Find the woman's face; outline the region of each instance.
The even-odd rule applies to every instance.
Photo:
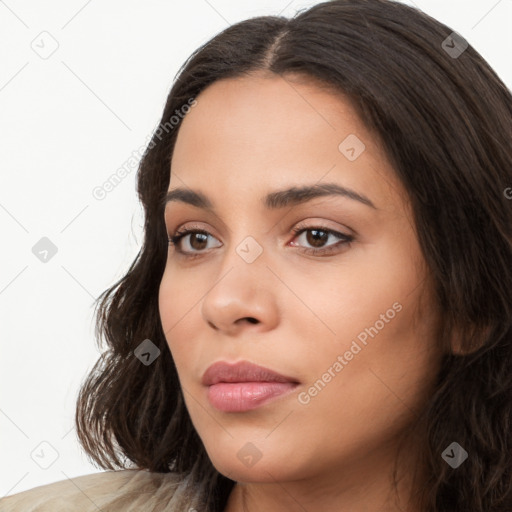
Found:
[[[404,190],[380,147],[344,98],[310,83],[256,76],[218,81],[202,92],[180,127],[172,160],[169,191],[181,188],[206,196],[211,208],[187,203],[185,196],[168,202],[164,218],[170,237],[179,229],[201,230],[209,234],[186,235],[176,247],[171,245],[159,292],[161,323],[176,365],[189,415],[215,467],[230,479],[247,482],[291,481],[337,474],[345,468],[367,468],[369,473],[388,464],[398,436],[414,418],[431,391],[440,363],[440,350],[435,348],[438,317]],[[219,361],[248,361],[292,378],[297,384],[274,386],[281,394],[262,402],[257,399],[270,386],[241,384],[216,392],[225,398],[212,404],[202,378],[209,365]],[[323,195],[284,193],[305,187],[324,191]],[[333,193],[334,186],[351,190],[353,195]]]

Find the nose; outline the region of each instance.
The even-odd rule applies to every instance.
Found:
[[[274,274],[268,269],[263,254],[250,264],[246,262],[233,250],[226,257],[220,270],[218,279],[203,299],[201,311],[203,319],[213,329],[230,336],[234,336],[245,330],[249,329],[254,332],[264,332],[275,328],[278,324],[279,314],[277,300],[275,293],[277,283]]]

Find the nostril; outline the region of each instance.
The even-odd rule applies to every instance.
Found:
[[[258,320],[252,317],[247,317],[247,321],[250,321],[248,322],[255,324],[253,323],[258,323]]]

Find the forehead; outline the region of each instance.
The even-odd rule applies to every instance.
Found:
[[[249,195],[301,183],[309,184],[336,181],[345,186],[365,191],[366,195],[381,196],[376,202],[395,202],[405,196],[395,175],[378,140],[370,134],[345,96],[310,80],[256,75],[239,78],[225,79],[213,83],[196,98],[197,104],[185,117],[180,127],[171,162],[171,180],[169,188],[187,186],[196,189],[216,189],[224,197],[243,193]],[[391,197],[394,191],[399,193],[399,197]]]

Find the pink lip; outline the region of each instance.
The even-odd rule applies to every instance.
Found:
[[[269,369],[244,361],[233,364],[220,361],[210,366],[203,375],[202,384],[208,386],[207,396],[211,404],[216,408],[224,412],[240,412],[254,409],[294,389],[298,384],[298,380],[280,374]]]

